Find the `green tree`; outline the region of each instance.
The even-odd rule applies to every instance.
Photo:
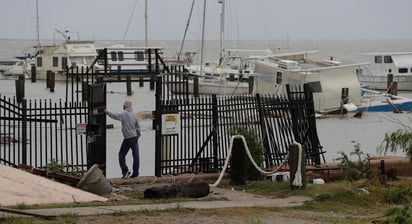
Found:
[[[391,133],[386,133],[384,139],[381,144],[378,148],[378,150],[382,155],[382,153],[386,154],[388,151],[391,152],[396,153],[399,151],[405,152],[410,161],[412,162],[412,131],[410,130],[402,129],[398,129],[398,130]]]

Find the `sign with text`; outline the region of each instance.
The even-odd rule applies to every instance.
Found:
[[[162,135],[176,135],[180,134],[180,115],[178,114],[163,114],[162,117],[162,129],[161,131]]]
[[[81,123],[77,124],[76,125],[76,131],[77,135],[83,135],[81,134],[85,135],[86,133],[86,128],[87,124]]]

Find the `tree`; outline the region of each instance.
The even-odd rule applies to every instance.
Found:
[[[411,162],[412,162],[412,131],[408,130],[400,129],[391,133],[386,133],[384,139],[378,149],[382,154],[382,151],[385,155],[388,151],[395,153],[397,153],[401,149],[403,153],[404,151]]]

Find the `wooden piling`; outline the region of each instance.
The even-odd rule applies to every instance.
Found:
[[[301,189],[306,187],[306,154],[303,146],[298,143],[293,143],[289,145],[289,159],[290,177],[290,181],[291,189]]]
[[[144,85],[144,80],[143,76],[140,76],[139,81],[139,87],[143,87]]]
[[[37,79],[36,74],[36,67],[37,66],[33,65],[31,67],[31,81],[32,83],[36,82],[36,77]]]
[[[46,73],[46,88],[50,88],[50,78],[52,70],[51,72],[51,70],[47,70]]]
[[[50,92],[54,92],[55,90],[55,72],[51,72],[50,74],[50,78],[49,82]]]
[[[18,79],[15,80],[16,94],[17,102],[20,103],[23,101],[25,94],[25,80],[24,75],[20,75],[19,74]]]
[[[131,77],[132,76],[128,75],[126,77],[126,82],[127,94],[128,96],[132,95],[131,79]]]
[[[196,97],[200,96],[199,95],[199,78],[197,77],[196,76],[193,80],[193,85],[194,83],[193,88],[193,95]]]
[[[230,173],[231,184],[238,185],[242,185],[246,183],[247,163],[248,158],[246,153],[246,149],[243,140],[240,138],[234,138],[232,148]]]

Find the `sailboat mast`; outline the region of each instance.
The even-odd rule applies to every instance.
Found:
[[[177,59],[180,60],[180,58],[183,48],[187,33],[189,25],[190,25],[190,21],[191,19],[194,6],[195,0],[192,0],[191,11],[190,9],[189,17],[187,21],[186,27],[184,33],[183,39],[181,45],[180,50],[178,54]]]
[[[224,33],[224,29],[225,7],[225,0],[219,0],[219,3],[222,4],[221,6],[220,23],[221,21],[220,28],[220,54],[219,65],[221,65],[223,58],[223,49]]]
[[[203,73],[203,61],[204,49],[205,33],[205,28],[206,12],[206,0],[204,0],[203,14],[203,18],[202,33],[201,49],[200,64],[200,75],[204,74]]]
[[[148,0],[145,0],[145,44],[147,48],[148,46]]]
[[[40,46],[40,36],[39,32],[40,34],[39,29],[39,7],[38,0],[36,0],[36,24],[37,40],[37,48],[41,47]]]

